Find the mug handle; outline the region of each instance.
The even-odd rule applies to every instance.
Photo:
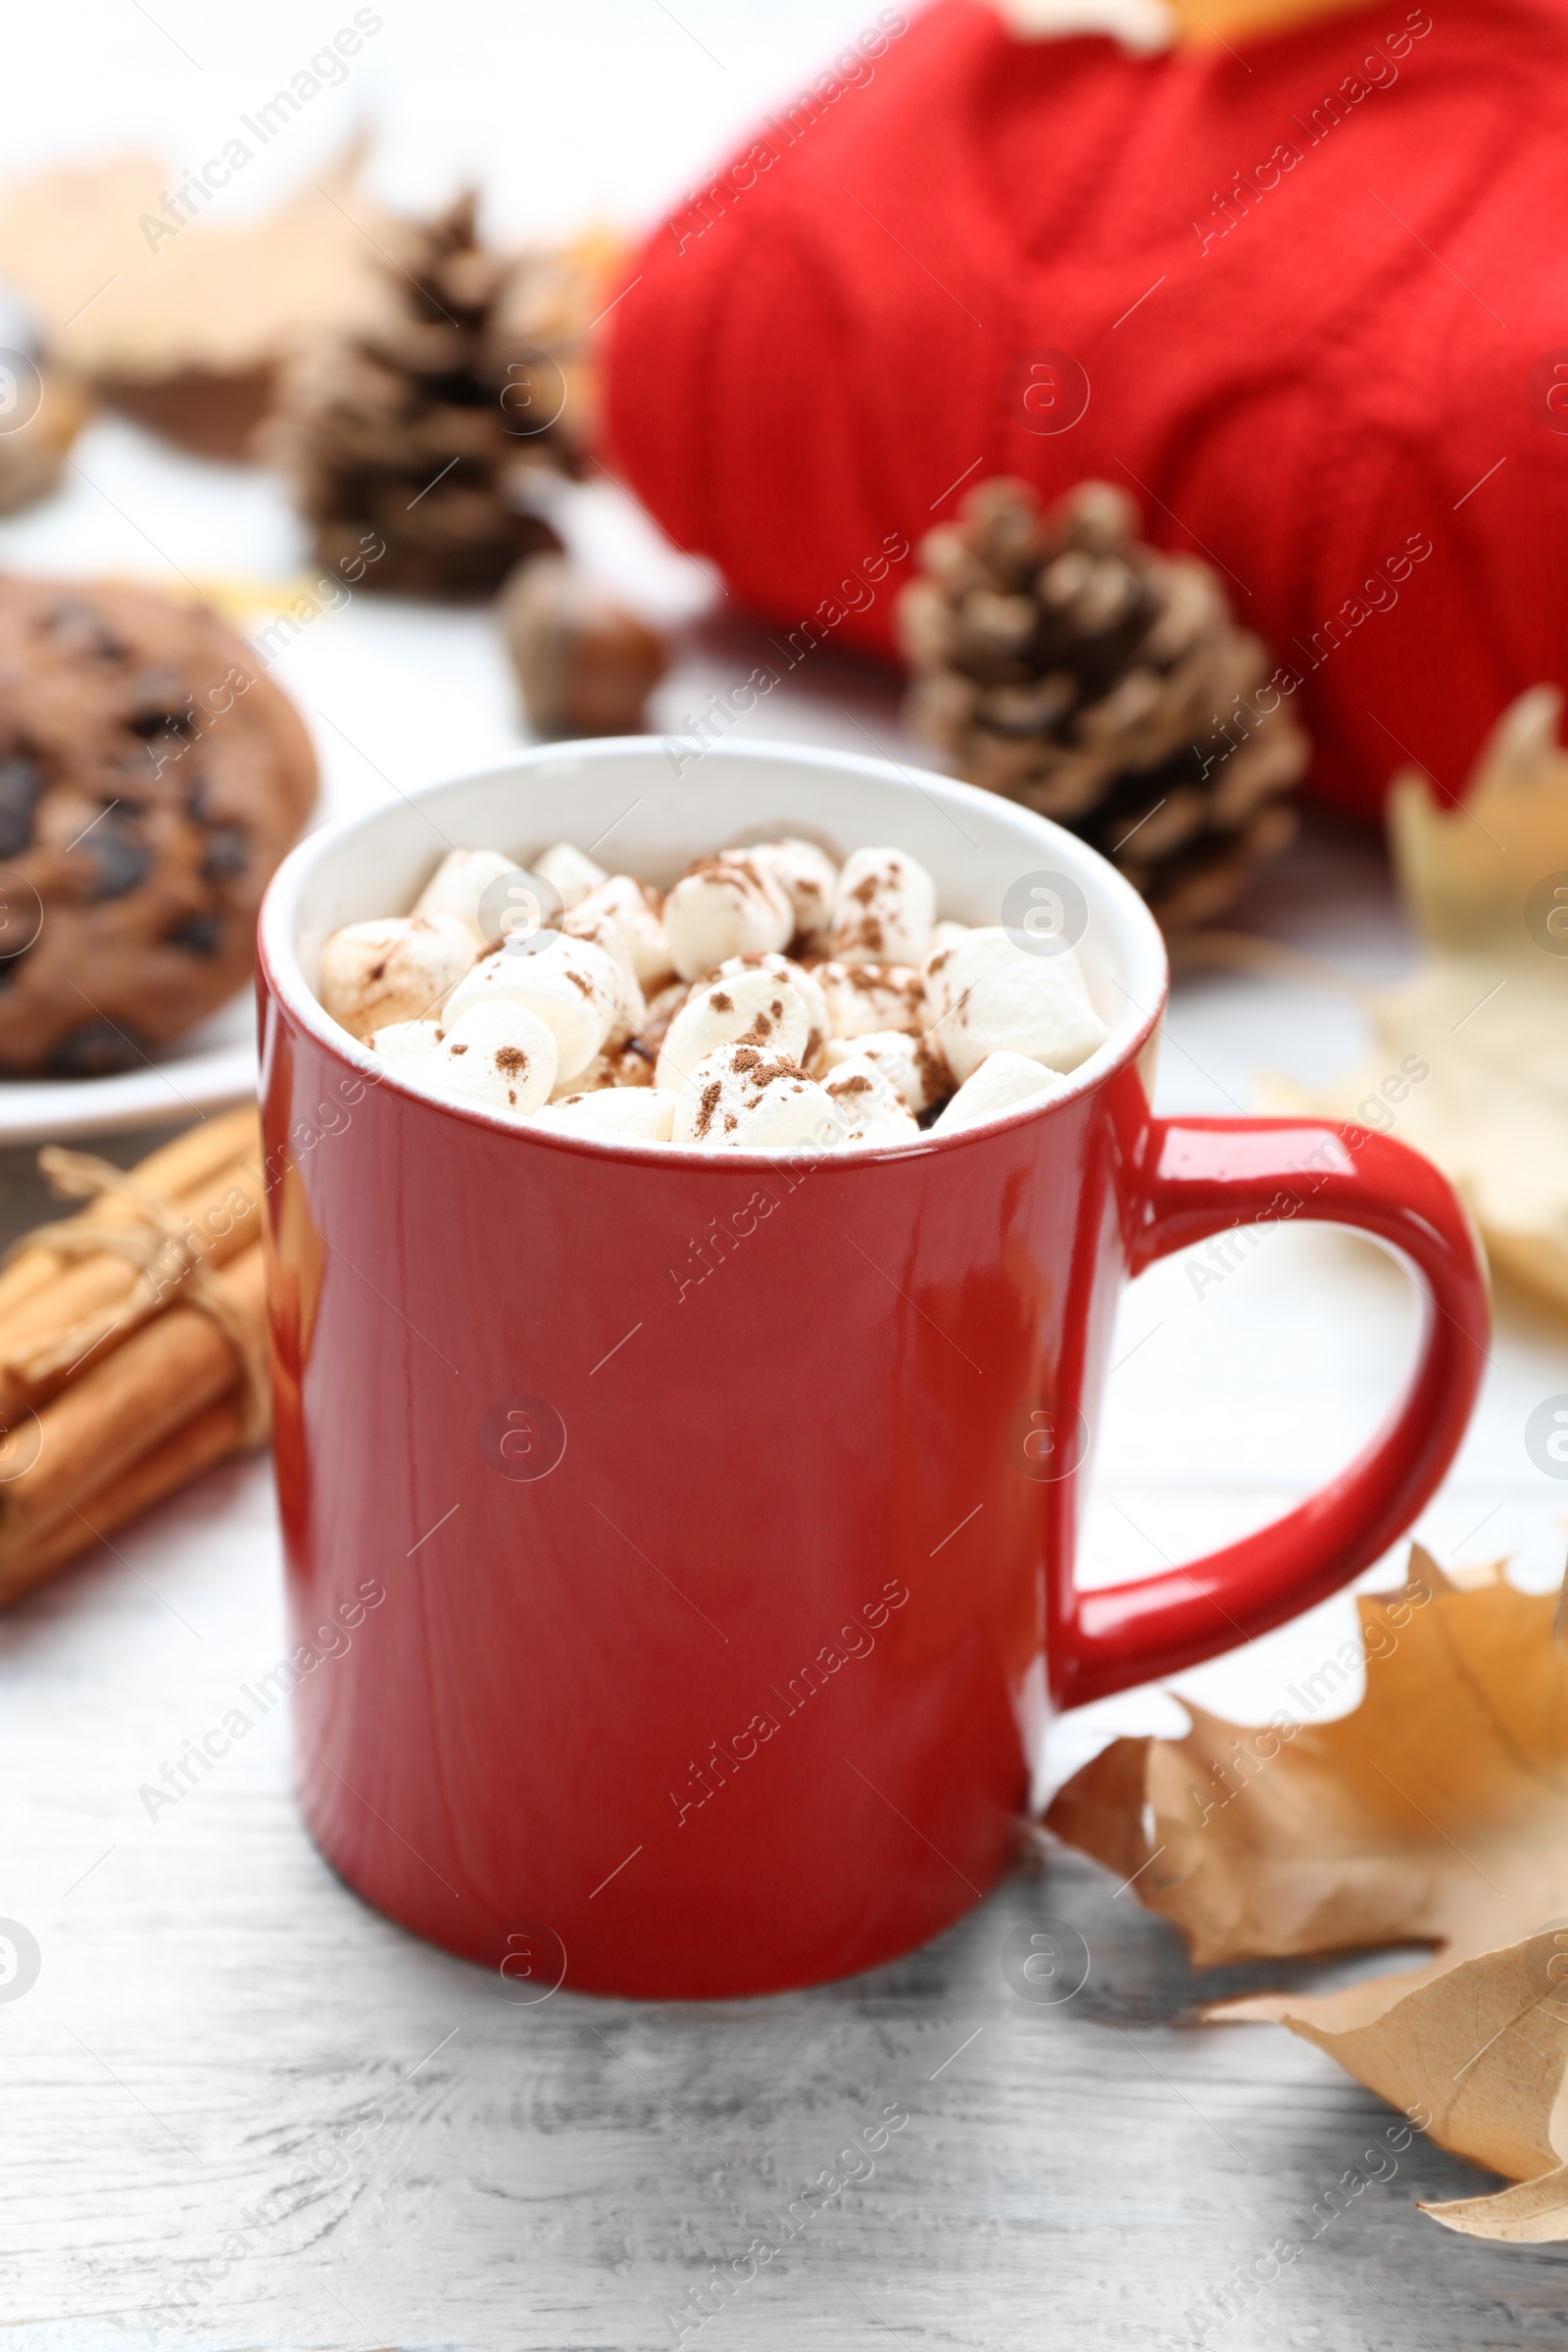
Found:
[[[1413,1272],[1425,1294],[1426,1325],[1416,1370],[1401,1404],[1377,1438],[1344,1472],[1306,1502],[1260,1531],[1185,1566],[1114,1588],[1063,1593],[1054,1645],[1063,1706],[1079,1705],[1208,1659],[1278,1625],[1336,1592],[1374,1560],[1408,1528],[1445,1474],[1464,1435],[1486,1359],[1491,1318],[1485,1262],[1469,1215],[1446,1178],[1418,1152],[1363,1127],[1299,1119],[1185,1119],[1152,1120],[1131,1193],[1128,1268],[1135,1276],[1156,1259],[1230,1229],[1295,1215],[1352,1228],[1373,1236]]]

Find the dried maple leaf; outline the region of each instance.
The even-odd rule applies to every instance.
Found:
[[[1364,2025],[1335,2028],[1287,2011],[1280,2021],[1323,2049],[1360,2081],[1412,2117],[1428,2116],[1424,2129],[1443,2145],[1517,2181],[1516,2187],[1496,2193],[1422,2207],[1454,2230],[1513,2243],[1568,2239],[1568,2167],[1551,2133],[1568,2071],[1568,1934],[1550,1930],[1446,1969]]]
[[[364,142],[354,142],[341,159],[274,212],[257,217],[208,219],[195,208],[211,194],[147,154],[61,167],[8,182],[0,201],[0,269],[37,317],[49,355],[140,421],[209,455],[240,456],[270,402],[276,369],[295,345],[368,307],[374,282],[374,237],[385,234],[385,217],[359,186]]]
[[[1391,783],[1388,815],[1390,844],[1399,885],[1420,930],[1435,949],[1455,955],[1522,956],[1539,969],[1538,951],[1554,937],[1557,958],[1568,956],[1568,915],[1544,937],[1533,929],[1532,902],[1542,881],[1568,865],[1568,756],[1557,740],[1562,699],[1558,689],[1543,686],[1528,691],[1509,707],[1486,743],[1460,803],[1445,807],[1434,795],[1424,771],[1404,770]]]
[[[1417,1546],[1401,1589],[1358,1597],[1366,1690],[1355,1712],[1325,1724],[1277,1716],[1263,1729],[1235,1726],[1193,1706],[1185,1740],[1118,1740],[1061,1788],[1046,1817],[1051,1831],[1133,1882],[1142,1901],[1179,1927],[1197,1965],[1430,1941],[1432,1961],[1323,1996],[1271,1995],[1224,2005],[1215,2017],[1277,2020],[1310,2040],[1405,2112],[1425,2111],[1439,2144],[1529,2186],[1434,2210],[1450,2228],[1505,2238],[1568,2238],[1568,2112],[1558,2121],[1568,2056],[1568,1667],[1552,1641],[1562,1602],[1517,1591],[1496,1566],[1450,1579]],[[1361,1660],[1349,1642],[1289,1693],[1307,1717],[1335,1700]]]
[[[1476,1217],[1494,1266],[1558,1306],[1568,1306],[1568,756],[1556,741],[1561,696],[1538,687],[1513,704],[1485,747],[1462,802],[1445,808],[1416,772],[1396,777],[1389,804],[1390,844],[1402,894],[1431,951],[1408,982],[1361,998],[1375,1036],[1371,1052],[1345,1080],[1315,1096],[1277,1076],[1268,1084],[1268,1107],[1317,1110],[1396,1132],[1446,1170]],[[1209,960],[1247,960],[1244,941],[1213,942]],[[1250,943],[1260,966],[1284,963],[1264,943]]]

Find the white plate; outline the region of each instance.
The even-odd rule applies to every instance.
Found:
[[[118,1075],[84,1079],[0,1080],[0,1146],[49,1141],[74,1142],[85,1137],[167,1122],[182,1123],[254,1095],[256,1083],[255,1013],[249,987],[161,1058]]]

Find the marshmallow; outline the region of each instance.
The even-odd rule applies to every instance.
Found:
[[[813,975],[824,996],[832,1038],[854,1038],[893,1030],[920,1033],[931,1018],[920,973],[906,966],[859,964],[831,960],[812,966]]]
[[[896,848],[873,848],[852,852],[838,877],[830,944],[835,959],[854,964],[919,964],[930,951],[936,905],[936,886],[929,872],[907,854]]]
[[[373,1032],[363,1041],[369,1050],[395,1069],[410,1070],[424,1062],[442,1040],[444,1033],[440,1024],[432,1020],[416,1020],[390,1024]]]
[[[783,951],[796,930],[793,904],[780,882],[738,851],[697,862],[673,887],[664,900],[663,920],[671,959],[678,974],[689,981],[704,976],[729,957]]]
[[[628,974],[620,964],[596,943],[554,934],[533,953],[508,947],[478,963],[456,990],[445,1007],[446,1026],[475,1003],[508,1002],[527,1006],[548,1024],[556,1037],[559,1078],[573,1080],[608,1043],[616,1024]]]
[[[493,882],[516,870],[514,862],[494,851],[457,848],[447,854],[417,899],[413,911],[420,915],[450,915],[466,924],[482,953],[498,944],[498,935],[487,935],[479,920],[479,906],[484,893]]]
[[[764,969],[787,978],[806,1004],[808,1022],[807,1041],[796,1057],[810,1074],[815,1074],[831,1029],[826,998],[812,971],[783,955],[771,954],[766,956],[730,957],[718,967],[715,979],[731,978],[746,970]]]
[[[785,974],[760,964],[750,968],[738,963],[733,969],[696,987],[670,1024],[658,1059],[655,1083],[658,1088],[676,1091],[697,1064],[725,1045],[739,1044],[761,1049],[775,1058],[781,1055],[798,1065],[808,1041],[809,1018],[805,1000]]]
[[[594,890],[609,879],[604,869],[584,853],[567,843],[559,843],[547,849],[531,861],[530,870],[549,883],[559,896],[564,908],[569,911]]]
[[[922,1132],[912,1120],[886,1115],[883,1111],[873,1109],[863,1117],[861,1124],[845,1135],[842,1148],[848,1152],[897,1147],[923,1140]]]
[[[911,1115],[917,1115],[953,1093],[955,1082],[941,1053],[931,1041],[895,1030],[828,1041],[824,1054],[829,1084],[833,1073],[847,1062],[866,1058],[893,1087]]]
[[[620,1141],[669,1142],[676,1096],[649,1088],[633,1090],[611,1089],[565,1096],[552,1102],[536,1112],[531,1123],[537,1127]]]
[[[329,936],[320,950],[317,993],[325,1011],[358,1040],[379,1028],[424,1018],[437,1008],[474,963],[475,942],[467,926],[452,915],[416,915],[377,917],[344,926]]]
[[[830,927],[839,871],[825,852],[809,841],[789,837],[746,847],[745,851],[720,853],[723,859],[739,855],[774,877],[789,897],[795,916],[795,937],[804,943],[821,942]]]
[[[648,1000],[646,1017],[640,1033],[643,1042],[657,1050],[662,1045],[670,1023],[692,993],[692,984],[676,979]]]
[[[1058,1096],[1106,1036],[1074,953],[1034,956],[1003,928],[935,920],[935,883],[914,858],[893,847],[856,851],[840,872],[814,843],[785,837],[696,860],[665,897],[629,874],[607,875],[585,853],[560,842],[533,859],[554,926],[486,954],[478,909],[485,893],[515,869],[500,852],[457,848],[441,860],[412,914],[346,925],[320,949],[318,992],[324,1009],[368,1046],[388,1073],[422,1094],[610,1143],[777,1152],[906,1148],[922,1140],[918,1119],[943,1105],[929,1132],[949,1135]]]
[[[635,972],[629,936],[621,917],[602,910],[590,916],[584,912],[591,901],[585,899],[565,919],[561,928],[567,937],[590,942],[604,951],[617,972],[615,992],[615,1016],[608,1042],[612,1048],[621,1046],[632,1036],[639,1033],[647,1017],[647,1005]]]
[[[920,1130],[899,1092],[868,1055],[857,1054],[848,1056],[823,1081],[824,1089],[843,1126],[845,1147],[855,1149],[881,1147],[917,1140]]]
[[[534,1011],[515,1002],[494,1000],[469,1004],[448,1026],[442,1042],[428,1057],[401,1073],[420,1091],[510,1119],[524,1120],[546,1102],[556,1076],[557,1054],[554,1032]]]
[[[675,1106],[671,1141],[710,1150],[727,1149],[765,1152],[833,1148],[840,1141],[840,1123],[825,1091],[787,1057],[731,1042],[698,1062],[682,1087]]]
[[[657,893],[629,875],[613,875],[585,895],[566,914],[561,927],[571,935],[598,938],[600,925],[607,920],[618,923],[625,940],[625,953],[641,990],[662,990],[674,975]]]
[[[1022,1102],[1037,1098],[1055,1096],[1067,1091],[1068,1079],[1038,1061],[1012,1052],[1001,1051],[991,1054],[960,1086],[927,1132],[936,1137],[983,1124]]]
[[[1024,1055],[1057,1071],[1072,1071],[1102,1044],[1108,1032],[1092,1005],[1080,964],[1072,949],[1046,956],[1017,946],[1002,926],[976,927],[954,946],[931,955],[926,967],[926,983],[935,1018],[935,1036],[960,1087],[991,1054],[1002,1052]]]
[[[568,1080],[558,1083],[552,1100],[564,1100],[570,1096],[616,1089],[650,1090],[654,1085],[655,1062],[643,1040],[638,1038],[605,1048]]]

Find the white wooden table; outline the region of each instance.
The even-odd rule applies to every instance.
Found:
[[[95,2352],[121,2342],[272,2352],[398,2346],[401,2352],[629,2352],[699,2339],[718,2352],[893,2345],[1124,2352],[1215,2339],[1231,2351],[1514,2352],[1568,2345],[1568,2252],[1490,2252],[1424,2222],[1414,2200],[1480,2184],[1424,2142],[1324,2227],[1327,2194],[1392,2119],[1318,2052],[1270,2028],[1195,2029],[1193,2005],[1271,1971],[1193,1977],[1171,1933],[1085,1862],[1055,1852],[924,1951],[868,1978],[781,1999],[682,2009],[556,1998],[514,2006],[498,1981],[409,1938],[342,1887],[307,1841],[290,1797],[285,1710],[278,1708],[174,1809],[150,1822],[136,1794],[281,1648],[278,1542],[268,1466],[225,1467],[0,1623],[0,1912],[37,1939],[37,1981],[0,2008],[0,2343],[23,2352]],[[1402,1282],[1366,1245],[1290,1228],[1199,1298],[1179,1260],[1155,1269],[1126,1298],[1084,1570],[1108,1580],[1211,1546],[1282,1510],[1354,1451],[1395,1393],[1414,1340]],[[569,12],[454,0],[440,20],[389,21],[366,83],[388,129],[390,193],[433,198],[460,165],[488,168],[512,224],[570,225],[594,205],[637,209],[681,186],[750,109],[800,74],[860,12],[824,0],[781,16],[745,0],[693,0],[679,12],[582,0]],[[379,608],[363,598],[308,630],[277,666],[313,725],[334,808],[504,757],[520,741],[502,659],[484,616]],[[325,36],[293,0],[260,24],[185,0],[146,13],[91,0],[68,78],[44,11],[18,21],[13,158],[138,132],[188,162]],[[69,569],[287,571],[302,552],[283,504],[266,478],[186,464],[111,421],[93,428],[64,499],[0,529],[0,561]],[[1568,1386],[1568,1327],[1504,1297],[1483,1400],[1462,1454],[1418,1531],[1445,1559],[1517,1552],[1521,1576],[1544,1586],[1561,1570],[1561,1494],[1523,1451],[1531,1407]],[[1355,1054],[1356,1016],[1308,991],[1206,977],[1178,990],[1160,1082],[1163,1108],[1246,1107],[1264,1063],[1324,1080]],[[1237,917],[1372,978],[1396,972],[1411,954],[1372,847],[1317,826]],[[818,742],[902,749],[889,683],[824,650],[748,722]],[[1259,1720],[1351,1630],[1347,1598],[1178,1685],[1245,1720]],[[692,2299],[890,2103],[908,2117],[874,2162],[700,2327]],[[1050,1922],[1084,1938],[1091,1971],[1076,1998],[1051,2006],[1020,1999],[1002,1973],[1008,1933]],[[669,730],[754,662],[745,624],[727,623],[682,662],[655,713]],[[1114,1730],[1180,1728],[1171,1698],[1143,1691],[1058,1725],[1050,1769],[1058,1778]],[[607,493],[582,527],[675,608],[690,582],[643,549]],[[1211,2297],[1283,2235],[1304,2251],[1228,2322]],[[42,1212],[25,1154],[0,1154],[0,1223],[7,1239]],[[344,129],[343,107],[300,132],[300,172]]]

